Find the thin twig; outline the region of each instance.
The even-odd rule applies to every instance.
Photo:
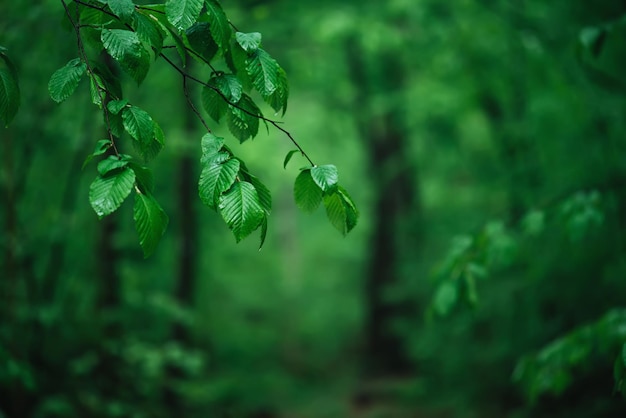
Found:
[[[303,157],[313,166],[315,165],[308,155],[294,138],[290,132],[280,126],[281,122],[267,118],[261,114],[254,113],[230,101],[218,88],[207,83],[189,74],[176,65],[172,60],[162,53],[159,55],[172,66],[182,76],[213,90],[220,95],[221,98],[229,105],[249,115],[264,121],[270,124],[285,134],[297,148]]]
[[[86,53],[80,32],[79,16],[76,17],[76,21],[72,18],[65,0],[61,0],[62,5],[69,20],[75,31],[77,40],[77,44],[80,56],[85,64],[90,78],[95,84],[97,93],[104,113],[106,126],[110,142],[115,154],[119,159],[120,154],[116,146],[112,132],[110,119],[108,110],[106,106],[106,102],[102,95],[100,84],[96,78],[95,74]],[[77,3],[84,4],[78,0]]]
[[[187,76],[183,75],[183,89],[186,100],[192,110],[196,115],[199,119],[208,132],[210,133],[212,132],[205,120],[201,114],[197,109],[190,97],[189,94],[187,83]]]

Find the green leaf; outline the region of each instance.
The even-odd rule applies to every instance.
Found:
[[[311,170],[311,175],[316,184],[325,192],[330,191],[337,184],[338,180],[338,173],[337,168],[333,165],[324,165],[320,166],[314,166]]]
[[[51,77],[48,84],[48,88],[50,96],[55,102],[59,103],[63,101],[73,94],[80,80],[86,71],[86,66],[78,57],[68,62],[64,67],[63,67],[54,72]]]
[[[165,35],[163,31],[157,22],[151,18],[141,13],[135,13],[133,16],[133,27],[137,34],[139,39],[154,48],[155,55],[157,55],[161,52]]]
[[[238,103],[241,98],[243,91],[243,87],[240,81],[233,74],[220,74],[210,78],[202,91],[202,101],[203,107],[212,119],[218,122],[228,110],[228,105],[227,101],[234,104]]]
[[[286,169],[287,165],[293,156],[295,154],[299,152],[298,148],[293,150],[289,151],[286,155],[283,166],[284,166],[284,169]]]
[[[199,183],[199,195],[203,203],[213,209],[216,209],[220,195],[231,187],[235,181],[240,165],[239,160],[235,159],[230,159],[222,163],[212,163],[204,167],[201,173]]]
[[[119,61],[123,60],[130,56],[140,57],[142,46],[138,36],[134,31],[119,29],[102,29],[101,39],[104,47],[111,57]]]
[[[113,18],[105,13],[104,9],[89,7],[80,4],[80,18],[79,20],[82,25],[87,25],[100,26],[108,22],[113,21]],[[76,16],[75,11],[73,14],[71,9],[69,14],[73,17]],[[86,29],[88,28],[82,28],[81,31]],[[68,8],[70,6],[68,3]]]
[[[243,95],[239,102],[237,103],[237,107],[233,106],[229,106],[229,111],[227,115],[227,125],[231,133],[242,143],[250,138],[254,138],[258,134],[259,118],[262,116],[260,111],[249,96]]]
[[[139,237],[139,241],[145,257],[146,258],[153,254],[157,246],[167,227],[169,219],[165,212],[151,194],[141,193],[135,193],[134,216],[135,224]]]
[[[94,156],[98,156],[104,154],[112,145],[111,141],[108,139],[104,139],[97,141],[96,146],[92,154]]]
[[[209,86],[204,86],[202,90],[201,96],[202,104],[204,109],[211,118],[215,121],[219,123],[220,120],[227,111],[229,107],[220,94],[213,88],[207,87]],[[212,78],[208,83],[210,85],[213,79]]]
[[[144,80],[149,70],[150,66],[150,56],[148,52],[142,47],[140,48],[141,53],[139,57],[133,56],[129,56],[127,59],[120,61],[120,66],[127,74],[131,76],[136,83],[139,84]]]
[[[277,62],[266,52],[262,49],[258,48],[247,58],[246,70],[251,79],[253,86],[261,95],[265,99],[270,97],[275,91],[278,85],[278,75],[280,68]]]
[[[260,240],[259,251],[262,248],[266,239],[268,224],[267,216],[265,216],[262,221],[261,224],[261,231]]]
[[[130,159],[129,157],[123,156],[119,159],[117,156],[111,155],[107,159],[100,161],[97,168],[99,173],[103,176],[110,172],[127,166]]]
[[[218,137],[211,133],[207,133],[202,137],[201,141],[202,157],[202,162],[206,159],[210,159],[217,154],[223,148],[225,140],[221,137]]]
[[[134,160],[129,162],[128,167],[135,173],[136,181],[138,187],[142,193],[152,193],[154,189],[154,180],[152,172],[149,168],[138,163],[138,162]]]
[[[97,215],[101,218],[112,213],[119,208],[129,194],[133,187],[135,179],[135,175],[133,171],[127,168],[117,171],[113,171],[104,176],[98,176],[92,183],[90,187],[89,196],[90,203]]]
[[[227,100],[232,104],[237,104],[240,100],[242,96],[243,92],[243,87],[241,83],[237,78],[237,77],[231,74],[223,74],[220,76],[215,78],[215,85]]]
[[[256,51],[260,47],[262,36],[259,32],[248,33],[236,32],[235,37],[236,41],[243,49],[245,51],[249,53]]]
[[[107,139],[102,139],[104,140],[99,140],[96,144],[96,146],[93,152],[87,156],[82,166],[83,170],[87,164],[89,164],[94,157],[102,155],[109,149],[112,145],[111,141]]]
[[[211,61],[215,56],[219,50],[218,46],[212,38],[209,23],[205,22],[197,22],[186,30],[185,34],[190,47],[207,61]]]
[[[108,4],[112,12],[118,16],[123,19],[128,19],[132,16],[135,9],[134,4],[132,0],[107,0],[107,4]]]
[[[331,193],[333,194],[323,196],[324,205],[326,209],[327,216],[333,226],[343,235],[347,235],[348,221],[348,216],[346,208],[340,194],[338,193]]]
[[[277,112],[282,109],[283,116],[286,112],[288,100],[289,94],[289,87],[287,77],[285,71],[280,67],[277,76],[277,87],[273,93],[268,97],[264,98],[267,103]]]
[[[121,137],[125,131],[124,129],[123,122],[121,114],[115,114],[109,113],[108,118],[108,122],[106,115],[103,115],[104,122],[109,124],[111,129],[112,134],[117,137]]]
[[[315,182],[312,177],[309,169],[307,169],[302,171],[296,178],[294,186],[294,192],[295,202],[298,207],[304,211],[308,212],[312,212],[317,209],[322,201],[323,192],[319,186]]]
[[[456,303],[458,299],[458,291],[456,285],[449,282],[445,282],[439,286],[435,294],[433,302],[433,307],[436,313],[440,315],[444,316],[449,313],[452,308]]]
[[[358,210],[354,202],[346,190],[342,187],[338,185],[336,192],[340,195],[341,199],[346,211],[346,227],[345,231],[348,233],[357,225],[359,214]]]
[[[128,30],[116,29],[102,29],[101,38],[104,47],[111,57],[118,61],[123,70],[127,73],[139,84],[143,81],[148,72],[150,64],[150,55],[142,45],[137,33]]]
[[[271,213],[272,201],[271,193],[267,187],[256,177],[246,172],[246,177],[247,181],[253,185],[256,190],[257,194],[259,198],[259,201],[265,212],[267,216]]]
[[[165,11],[168,21],[179,30],[184,31],[194,24],[197,20],[203,5],[203,0],[168,0],[165,7]]]
[[[102,99],[105,94],[106,87],[104,82],[100,76],[96,74],[92,74],[90,78],[90,91],[91,95],[92,103],[96,105],[100,108],[102,107]]]
[[[248,54],[238,43],[233,41],[232,47],[229,50],[230,54],[227,54],[227,62],[229,66],[236,75],[246,91],[250,90],[252,87],[252,83],[250,77],[247,72],[247,64]]]
[[[112,72],[110,68],[103,63],[96,61],[92,61],[92,68],[94,75],[97,75],[105,87],[112,97],[123,97],[120,77]],[[104,91],[103,93],[100,98],[104,98]]]
[[[142,157],[143,161],[147,162],[153,159],[162,151],[163,147],[163,143],[158,140],[154,137],[149,143],[142,145],[137,141],[133,141],[133,147]]]
[[[354,203],[345,190],[340,187],[336,187],[331,194],[325,194],[323,198],[327,215],[333,226],[341,232],[344,236],[352,230],[356,226],[358,218],[358,212]]]
[[[13,64],[9,59],[4,52],[7,50],[3,48],[0,52],[0,64],[5,63],[0,66],[0,118],[6,127],[12,121],[15,116],[20,105],[20,93],[17,72]]]
[[[227,50],[230,37],[231,37],[231,30],[229,22],[222,8],[218,2],[214,0],[205,1],[207,16],[208,14],[212,38],[222,51]]]
[[[173,28],[165,14],[165,5],[161,4],[153,4],[140,9],[139,12],[144,15],[149,17],[151,20],[159,23],[160,31],[165,39],[168,32],[171,37],[180,56],[183,67],[186,67],[186,55],[185,46],[177,30]]]
[[[128,104],[128,100],[124,99],[120,100],[112,100],[107,103],[107,109],[113,114],[117,114]]]
[[[125,129],[131,136],[131,137],[137,141],[140,149],[149,146],[155,135],[154,126],[154,122],[148,113],[137,107],[132,105],[123,108],[122,115],[123,125]]]
[[[247,182],[239,181],[234,183],[230,190],[221,196],[219,202],[219,208],[222,216],[233,233],[237,242],[244,238],[259,227],[265,217],[265,213],[259,201],[259,198],[253,185]]]
[[[154,129],[154,134],[150,141],[146,144],[142,145],[139,142],[135,141],[133,143],[138,150],[144,160],[147,161],[152,159],[157,156],[164,147],[165,142],[164,135],[163,131],[157,123],[153,121]]]

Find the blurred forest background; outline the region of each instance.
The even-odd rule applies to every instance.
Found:
[[[344,239],[328,223],[322,210],[307,216],[296,209],[291,192],[301,159],[283,170],[283,158],[293,145],[275,129],[239,147],[224,128],[217,128],[275,194],[266,246],[259,252],[255,236],[237,244],[219,216],[202,205],[197,195],[202,127],[187,108],[177,73],[156,64],[139,89],[130,79],[125,86],[129,97],[153,116],[165,131],[167,148],[153,163],[157,194],[171,220],[156,254],[144,261],[132,220],[131,204],[99,222],[86,197],[96,166],[80,167],[104,130],[84,80],[75,96],[59,107],[46,94],[49,76],[77,53],[75,35],[61,24],[63,11],[59,0],[0,3],[0,41],[19,70],[22,108],[10,127],[0,129],[2,233],[0,237],[0,417],[257,417],[626,417],[626,403],[618,393],[623,372],[622,345],[626,339],[626,244],[626,110],[623,85],[626,48],[623,1],[455,0],[328,1],[246,0],[221,2],[239,31],[263,33],[263,45],[287,70],[292,94],[284,125],[318,162],[336,164],[361,213],[359,226]]]

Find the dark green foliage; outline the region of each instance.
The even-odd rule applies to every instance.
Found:
[[[588,371],[600,365],[602,361],[615,356],[615,391],[623,394],[626,390],[623,383],[626,364],[624,356],[624,342],[626,338],[626,312],[620,309],[616,309],[609,312],[601,319],[594,323],[582,326],[550,343],[543,348],[537,353],[524,356],[517,365],[513,374],[513,379],[523,387],[526,395],[531,402],[536,402],[541,395],[551,394],[557,396],[561,394],[575,382],[577,373]]]
[[[242,143],[258,134],[260,120],[276,125],[274,121],[266,119],[249,94],[254,88],[274,110],[286,112],[288,88],[285,72],[269,54],[261,48],[261,33],[232,32],[227,18],[218,2],[197,0],[171,1],[145,7],[136,5],[130,0],[107,1],[108,10],[90,2],[66,4],[66,21],[76,32],[80,57],[72,60],[53,74],[48,85],[50,96],[58,103],[72,95],[85,73],[89,77],[91,101],[103,110],[103,116],[110,139],[105,142],[100,142],[86,162],[111,150],[115,156],[110,156],[99,165],[100,176],[91,184],[90,201],[99,218],[116,211],[133,189],[136,181],[135,170],[126,167],[131,160],[118,153],[118,138],[127,133],[131,138],[133,147],[145,161],[152,160],[165,146],[164,132],[147,112],[122,97],[121,83],[110,64],[103,64],[88,54],[85,46],[89,44],[97,50],[104,50],[139,85],[150,71],[152,53],[155,59],[160,56],[184,77],[184,96],[205,127],[209,129],[190,98],[187,82],[191,80],[203,84],[202,103],[207,113],[218,123],[223,117],[232,135]],[[264,242],[271,203],[269,191],[258,179],[243,169],[243,164],[227,148],[214,154],[206,152],[207,148],[222,150],[224,142],[220,139],[219,145],[203,145],[202,161],[203,165],[199,188],[201,200],[212,209],[219,210],[238,242],[261,226]],[[167,217],[152,195],[153,181],[147,168],[141,167],[142,179],[136,188],[135,218],[141,246],[146,256],[152,253],[167,224]],[[2,50],[2,57],[7,69],[2,71],[2,116],[7,125],[18,107],[17,83],[13,68]],[[329,216],[332,223],[344,234],[352,228],[357,220],[352,201],[341,193],[331,199]],[[203,83],[184,70],[189,52],[211,68],[214,60],[225,59],[227,63],[234,63],[233,74],[214,71],[208,82]],[[332,172],[324,168],[313,168],[315,180],[326,193],[336,182],[336,169]],[[167,41],[173,42],[183,64],[180,68],[162,52]],[[202,141],[219,141],[209,132]],[[343,203],[349,210],[344,214]]]
[[[214,41],[212,37],[209,23],[205,22],[197,22],[185,31],[186,38],[191,49],[198,53],[204,60],[211,61],[215,56],[219,50],[218,44]]]
[[[6,127],[15,116],[20,104],[20,96],[17,73],[14,66],[10,60],[6,53],[6,48],[0,46],[0,118]]]

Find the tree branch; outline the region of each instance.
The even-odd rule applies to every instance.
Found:
[[[207,130],[212,132],[188,95],[187,84],[188,79],[213,90],[229,105],[251,116],[270,124],[285,134],[298,150],[301,155],[308,161],[311,166],[316,165],[289,131],[280,126],[281,122],[270,119],[265,117],[261,114],[255,114],[243,108],[232,102],[217,88],[193,76],[185,71],[177,65],[162,52],[158,54],[183,77],[184,92],[186,99],[193,111]],[[76,3],[91,8],[96,9],[120,21],[118,16],[104,9],[104,6],[98,7],[80,0],[76,0]],[[206,63],[214,72],[215,70],[211,64],[196,52],[189,48],[185,47],[186,52],[194,55]],[[110,129],[110,124],[108,120],[108,113],[104,105],[105,110],[105,114],[109,131],[114,148],[115,146]],[[139,8],[152,11],[156,13],[162,13],[161,11],[155,10],[141,6],[136,6]],[[80,38],[79,30],[72,20],[72,23],[77,32],[77,37]],[[125,23],[124,25],[131,31],[136,32],[130,25]],[[234,25],[229,19],[229,23],[235,31],[239,31]],[[64,0],[60,0],[62,1],[67,13],[67,7]],[[83,41],[79,41],[81,46]],[[92,73],[88,66],[89,72]],[[84,55],[84,47],[82,51]],[[115,148],[116,155],[118,154]]]
[[[101,103],[105,118],[106,127],[110,142],[115,154],[119,159],[120,155],[115,143],[110,121],[109,112],[106,105],[106,100],[102,95],[102,91],[86,53],[80,32],[80,28],[78,10],[76,12],[77,16],[75,16],[76,20],[73,19],[71,15],[65,0],[60,0],[63,6],[66,14],[76,34],[78,48],[80,57],[87,67],[87,71],[91,81],[95,83],[96,88],[100,103]],[[85,4],[79,0],[76,3]],[[108,95],[108,90],[104,92]],[[102,10],[98,8],[94,6],[94,8]]]

